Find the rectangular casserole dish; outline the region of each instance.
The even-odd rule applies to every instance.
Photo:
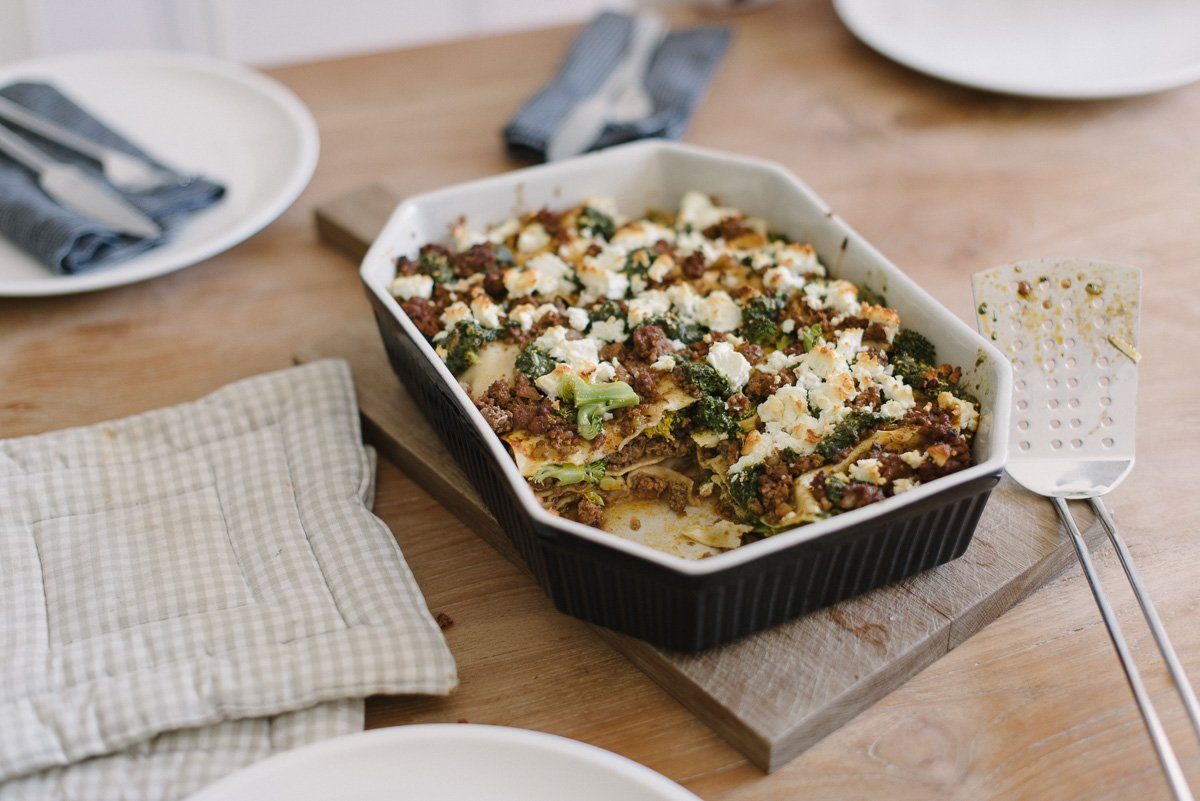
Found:
[[[559,610],[673,650],[694,651],[711,647],[954,559],[965,552],[989,495],[1004,469],[1011,388],[1010,365],[994,347],[933,299],[838,218],[810,190],[782,167],[768,162],[664,141],[650,141],[621,146],[568,161],[521,170],[416,196],[401,202],[365,258],[360,271],[392,366]],[[633,214],[649,208],[672,208],[690,188],[709,193],[795,239],[810,242],[832,275],[883,292],[906,326],[924,334],[936,345],[940,360],[964,367],[963,385],[980,399],[981,424],[973,442],[974,466],[883,501],[697,561],[688,561],[554,515],[544,509],[483,417],[389,292],[398,255],[414,256],[422,243],[448,240],[451,226],[463,216],[478,227],[542,207],[563,208],[590,196],[608,195]]]

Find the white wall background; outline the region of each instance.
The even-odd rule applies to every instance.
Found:
[[[283,64],[559,24],[583,20],[603,8],[631,8],[636,0],[0,0],[0,63],[33,56],[84,50],[117,48],[166,49],[205,53],[262,66]]]

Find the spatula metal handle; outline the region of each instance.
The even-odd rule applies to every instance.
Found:
[[[1145,590],[1131,555],[1108,510],[1099,497],[1090,498],[1091,505],[1101,521],[1116,552],[1136,597],[1182,701],[1196,735],[1200,738],[1200,702],[1184,671],[1183,667],[1162,623],[1161,619],[1149,595]]]
[[[1062,498],[1054,497],[1053,502],[1068,531],[1071,541],[1120,661],[1169,784],[1177,801],[1195,801],[1176,756],[1168,740],[1158,715],[1154,708],[1128,647],[1082,535],[1072,516],[1066,503]]]

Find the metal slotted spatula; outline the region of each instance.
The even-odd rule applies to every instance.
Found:
[[[1014,371],[1015,403],[1008,474],[1021,485],[1052,500],[1067,529],[1171,787],[1178,799],[1193,799],[1178,762],[1142,682],[1079,529],[1068,509],[1067,499],[1086,499],[1094,508],[1114,547],[1199,737],[1200,706],[1114,522],[1100,497],[1118,485],[1133,467],[1138,354],[1137,347],[1141,273],[1135,268],[1081,259],[1047,259],[994,268],[974,275],[973,286],[979,330],[1008,356]]]

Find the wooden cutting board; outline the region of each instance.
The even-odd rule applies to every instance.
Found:
[[[1075,561],[1050,503],[1028,493],[1006,478],[995,488],[967,554],[949,564],[699,655],[668,652],[597,626],[596,631],[763,770],[774,771],[973,634]],[[367,438],[487,542],[520,566],[516,551],[392,372],[373,322],[366,320],[297,353],[299,362],[329,357],[345,358],[352,367]],[[374,185],[335,200],[317,209],[317,227],[325,242],[360,260],[398,199],[384,187]],[[1095,545],[1104,535],[1084,505],[1075,505],[1076,518],[1087,524],[1085,536]]]

